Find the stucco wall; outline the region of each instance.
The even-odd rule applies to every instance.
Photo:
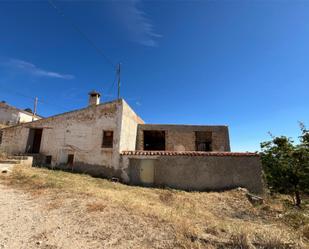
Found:
[[[143,184],[138,175],[145,159],[149,160],[150,159],[154,160],[154,186],[166,186],[179,189],[190,190],[220,190],[229,189],[237,187],[245,187],[250,191],[256,193],[261,193],[263,189],[262,180],[262,172],[260,160],[258,156],[201,156],[194,157],[184,156],[157,156],[153,157],[145,156],[124,156],[123,163],[128,164],[128,170],[132,184]]]
[[[40,119],[36,116],[31,115],[21,112],[19,112],[19,123],[24,123],[34,121]]]
[[[40,153],[52,156],[52,166],[67,162],[67,154],[74,154],[74,163],[77,165],[89,165],[100,166],[110,168],[119,165],[120,137],[121,115],[121,110],[122,100],[112,102],[79,110],[48,118],[39,120],[34,122],[4,129],[3,132],[3,138],[1,148],[9,153],[14,154],[25,153],[28,136],[30,128],[43,128]],[[114,130],[114,137],[113,148],[101,148],[102,142],[103,130]]]
[[[137,128],[138,124],[143,124],[144,122],[130,107],[123,99],[122,103],[121,118],[121,124],[119,132],[120,134],[120,140],[119,151],[134,150],[135,150],[137,133]],[[127,182],[129,178],[126,172],[123,168],[120,168],[121,177],[123,181]],[[120,164],[120,167],[123,165],[124,164]]]
[[[8,109],[9,108],[5,108],[1,106],[0,107],[0,123],[3,124],[8,125],[17,124],[19,120],[19,113],[17,111]]]
[[[228,128],[227,126],[206,126],[184,125],[158,125],[146,124],[142,124],[138,126],[138,130],[136,148],[138,150],[143,150],[144,139],[143,138],[143,130],[156,130],[165,131],[166,137],[166,142],[165,146],[166,150],[171,151],[196,151],[195,138],[195,131],[207,131],[212,132],[212,151],[230,151],[230,146]]]
[[[27,113],[19,110],[4,103],[0,103],[0,124],[10,125],[14,125],[20,123],[31,122],[33,119],[33,115]],[[38,120],[38,117],[36,116],[35,115],[34,120]]]
[[[136,143],[137,131],[138,124],[144,124],[144,122],[130,107],[123,99],[122,108],[122,116],[121,125],[120,146],[120,151],[131,150],[135,150]]]

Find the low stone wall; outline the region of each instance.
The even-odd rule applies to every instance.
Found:
[[[53,166],[43,165],[46,167],[52,169],[57,169],[71,172],[78,173],[87,174],[94,177],[105,178],[109,179],[116,178],[120,180],[121,180],[121,171],[119,170],[114,169],[114,168],[101,165],[94,165],[83,163],[78,162],[73,165],[60,164],[52,167]]]
[[[263,189],[262,178],[262,169],[260,160],[257,155],[246,155],[230,156],[226,155],[222,156],[213,156],[209,155],[205,156],[122,156],[129,158],[123,162],[128,161],[128,172],[131,184],[147,185],[176,188],[177,189],[202,191],[207,190],[224,190],[239,187],[243,187],[254,193],[262,193]],[[151,176],[146,176],[148,182],[143,182],[143,178],[146,173],[151,175],[148,164],[153,170],[153,178],[151,181]],[[154,163],[150,163],[151,159]]]
[[[22,166],[29,167],[33,166],[33,157],[31,156],[7,156],[7,159],[11,161],[12,162],[16,162],[14,163]]]

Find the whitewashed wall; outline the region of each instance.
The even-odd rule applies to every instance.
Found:
[[[10,153],[24,153],[26,148],[27,141],[30,128],[43,128],[40,153],[52,156],[52,165],[55,165],[67,162],[67,154],[74,154],[74,163],[94,165],[103,165],[107,167],[111,167],[119,164],[119,147],[121,123],[122,100],[100,105],[94,106],[60,115],[9,128],[3,130],[3,139],[1,148]],[[110,130],[114,131],[114,139],[113,148],[101,148],[103,136],[103,130]]]
[[[33,115],[20,111],[19,110],[4,103],[0,103],[0,124],[9,125],[15,125],[19,123],[31,122],[33,120],[38,120],[38,118],[36,115],[33,119]]]

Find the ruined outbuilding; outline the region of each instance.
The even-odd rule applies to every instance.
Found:
[[[53,168],[57,168],[86,173],[99,177],[115,178],[128,183],[149,186],[166,186],[189,190],[219,190],[237,187],[245,187],[254,192],[262,192],[261,165],[258,155],[254,153],[238,153],[230,152],[230,146],[228,126],[163,125],[157,124],[146,124],[131,108],[123,99],[113,101],[100,104],[100,94],[96,92],[89,92],[89,105],[85,108],[2,129],[2,136],[0,142],[0,148],[10,154],[33,154],[37,164]]]

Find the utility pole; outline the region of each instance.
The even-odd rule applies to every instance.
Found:
[[[38,97],[35,97],[34,102],[34,109],[33,114],[32,121],[34,121],[34,118],[37,112]]]
[[[121,65],[120,62],[117,66],[117,71],[118,85],[118,89],[117,96],[119,100],[120,98],[120,87],[121,73]]]

